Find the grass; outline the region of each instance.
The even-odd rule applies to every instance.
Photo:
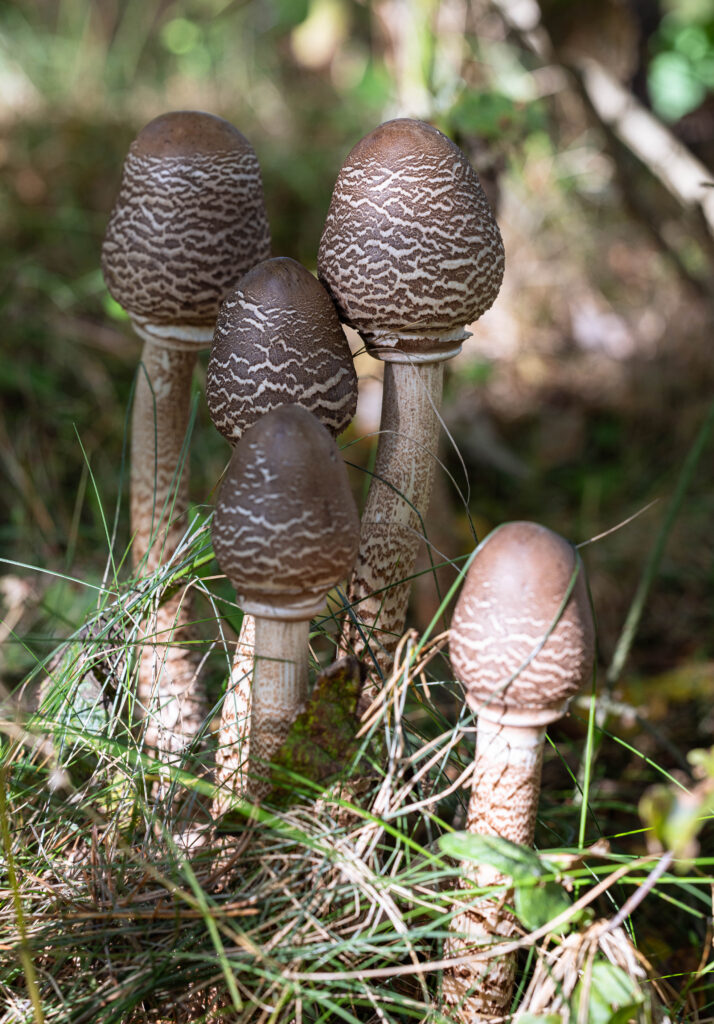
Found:
[[[171,784],[158,799],[151,792],[159,767],[143,748],[141,731],[130,726],[137,627],[154,597],[189,580],[211,593],[196,571],[210,565],[205,519],[198,519],[174,565],[161,569],[142,586],[100,587],[101,606],[84,627],[36,667],[36,677],[47,675],[40,712],[3,722],[0,824],[7,876],[6,899],[0,910],[4,946],[18,953],[0,964],[6,1021],[108,1021],[287,1020],[442,1019],[439,995],[448,923],[461,902],[481,896],[459,888],[461,852],[436,843],[464,818],[461,803],[472,754],[473,718],[465,711],[454,721],[443,714],[451,699],[462,701],[442,658],[443,637],[404,640],[397,670],[364,726],[365,740],[330,789],[291,774],[291,801],[234,807],[229,833],[207,829],[206,804],[213,790],[199,749],[171,771]],[[707,932],[712,861],[691,845],[684,858],[639,851],[642,834],[667,836],[668,809],[642,827],[634,805],[614,806],[597,791],[592,736],[608,745],[591,704],[584,748],[586,788],[578,802],[578,740],[560,738],[546,771],[558,772],[562,793],[551,784],[545,789],[537,845],[526,875],[515,875],[516,907],[525,930],[514,946],[528,955],[518,997],[536,1016],[547,1011],[615,1021],[618,1006],[640,1021],[671,1019],[699,1021],[711,993],[704,956],[680,978],[665,978],[637,946],[641,918],[649,931],[650,904],[660,903],[678,927]],[[387,753],[366,798],[352,799],[349,779],[362,773],[370,734]],[[660,774],[691,800],[698,790],[651,761],[650,779]],[[454,597],[455,583],[434,618],[432,629]],[[184,845],[191,828],[203,838],[192,847]],[[621,923],[610,928],[616,907],[624,906]],[[636,911],[632,893],[647,895]]]

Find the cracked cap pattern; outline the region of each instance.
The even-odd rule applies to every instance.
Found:
[[[207,370],[206,395],[211,416],[217,429],[233,444],[259,416],[284,404],[299,404],[314,414],[335,436],[347,427],[355,413],[357,401],[357,380],[351,353],[333,303],[324,288],[301,264],[289,258],[275,258],[260,263],[246,274],[221,306]]]
[[[219,117],[202,112],[181,111],[164,114],[150,122],[133,141],[125,162],[119,194],[109,221],[102,250],[102,269],[110,294],[134,318],[154,325],[209,326],[215,321],[220,301],[239,277],[255,263],[270,256],[270,239],[259,165],[253,147],[233,125]]]
[[[594,656],[594,626],[584,573],[573,545],[542,525],[526,522],[511,522],[498,527],[485,539],[469,570],[454,612],[450,636],[450,655],[455,672],[466,688],[468,703],[474,712],[502,709],[507,711],[561,709],[591,674]],[[576,572],[575,584],[560,617],[559,611]]]
[[[446,136],[428,124],[410,119],[395,119],[380,126],[355,145],[339,172],[319,249],[318,274],[336,303],[341,318],[360,332],[368,345],[391,346],[416,354],[439,344],[439,336],[473,322],[491,306],[499,291],[504,269],[504,253],[500,233],[477,176],[462,152]]]
[[[237,443],[217,500],[212,532],[213,546],[219,565],[234,586],[240,602],[253,600],[288,605],[305,597],[320,599],[349,572],[356,556],[360,523],[345,466],[334,439],[312,414],[298,405],[285,405],[261,417]]]

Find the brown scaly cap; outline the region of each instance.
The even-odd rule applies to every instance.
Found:
[[[492,717],[503,711],[514,714],[531,709],[543,713],[542,721],[560,716],[566,703],[592,674],[594,654],[594,626],[584,573],[573,545],[542,525],[526,522],[514,522],[502,525],[487,537],[472,562],[454,612],[450,637],[450,657],[457,676],[466,686],[468,702],[473,711]],[[557,615],[576,571],[578,576],[561,617]]]
[[[110,293],[139,324],[191,326],[213,325],[222,298],[243,272],[270,254],[270,238],[258,160],[249,142],[231,123],[203,112],[181,111],[164,114],[148,124],[132,143],[125,162],[120,190],[107,228],[102,251],[102,270]]]
[[[503,277],[504,255],[500,233],[477,177],[463,153],[440,131],[421,121],[398,119],[384,123],[360,141],[349,154],[338,176],[319,249],[318,273],[337,305],[341,318],[361,332],[367,344],[394,346],[401,351],[417,353],[438,342],[438,334],[457,330],[481,316],[494,302]],[[391,332],[402,332],[412,336],[394,340]]]
[[[355,413],[357,401],[357,380],[351,354],[333,303],[323,287],[301,264],[289,258],[275,258],[261,263],[248,272],[221,305],[207,372],[206,393],[210,414],[217,429],[233,444],[260,415],[287,403],[299,404],[314,414],[335,436],[347,427]]]
[[[296,405],[286,405],[263,416],[238,440],[218,497],[212,531],[213,544],[218,563],[236,589],[240,604],[269,604],[276,607],[321,602],[330,588],[347,576],[356,556],[360,525],[344,462],[331,435],[308,410]]]

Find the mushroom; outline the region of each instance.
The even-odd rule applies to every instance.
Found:
[[[525,846],[533,843],[540,784],[545,726],[563,716],[569,701],[593,672],[595,631],[583,567],[577,551],[567,540],[539,524],[512,521],[493,530],[478,548],[455,608],[450,633],[450,658],[457,676],[463,683],[469,708],[478,716],[475,764],[466,828],[473,833],[498,836]],[[451,970],[444,979],[446,1002],[458,1005],[460,1019],[475,1023],[506,1015],[512,994],[515,966],[514,957],[498,958],[497,944],[490,962],[477,961]],[[481,902],[455,916],[450,928],[461,937],[450,939],[450,954],[461,956],[485,943],[514,936],[515,921],[499,904]],[[468,871],[465,881],[480,888],[505,881],[495,869],[480,865]]]
[[[264,414],[289,402],[308,408],[335,437],[348,426],[355,412],[357,400],[357,381],[350,349],[333,304],[320,282],[294,259],[278,257],[260,263],[247,273],[222,303],[207,370],[206,395],[213,423],[233,446],[248,427]],[[251,683],[255,645],[255,623],[251,615],[244,615],[229,684],[223,703],[217,754],[216,784],[222,787],[214,803],[214,815],[225,810],[232,794],[241,792],[245,783],[240,769],[248,763]]]
[[[309,411],[297,405],[285,405],[259,418],[237,442],[218,497],[212,531],[214,550],[220,567],[235,587],[240,606],[255,619],[255,664],[252,689],[249,796],[259,800],[266,792],[267,763],[280,746],[307,698],[309,620],[322,609],[328,591],[348,574],[357,552],[360,521],[342,458],[330,433]]]
[[[285,404],[295,403],[311,411],[335,437],[342,432],[354,417],[357,401],[357,381],[351,353],[333,303],[324,288],[310,272],[294,259],[279,257],[261,262],[243,276],[236,287],[223,301],[216,326],[207,372],[206,393],[210,413],[215,426],[234,445],[249,425],[266,412]]]
[[[236,128],[221,118],[203,112],[183,111],[166,113],[150,122],[133,141],[125,162],[119,194],[108,224],[102,251],[102,268],[109,292],[128,313],[144,345],[133,405],[131,455],[131,520],[134,566],[150,573],[173,553],[184,530],[189,491],[185,445],[190,416],[191,379],[199,348],[210,343],[220,301],[235,280],[253,264],[269,255],[270,241],[258,162],[251,145]],[[149,729],[147,743],[166,742],[171,750],[180,750],[195,734],[203,717],[203,702],[196,690],[194,661],[182,647],[161,647],[158,660],[171,663],[157,683],[151,658],[144,658],[139,673],[139,698],[145,709],[156,701],[158,730]],[[187,603],[174,599],[160,610],[154,626],[157,636],[189,620]]]
[[[336,182],[319,249],[318,274],[332,296],[343,321],[360,332],[371,355],[385,361],[382,415],[375,467],[363,516],[359,554],[348,592],[358,622],[347,622],[346,646],[362,654],[372,639],[376,642],[373,654],[381,671],[387,671],[405,623],[409,586],[428,508],[438,439],[444,361],[458,353],[468,333],[464,327],[478,318],[495,300],[503,276],[504,256],[500,233],[477,177],[463,153],[438,130],[418,120],[396,119],[381,125],[358,143],[343,165]]]

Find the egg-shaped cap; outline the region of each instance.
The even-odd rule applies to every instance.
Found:
[[[496,298],[503,276],[504,254],[500,232],[474,170],[458,147],[437,129],[421,121],[403,118],[386,122],[366,136],[352,149],[339,173],[320,244],[317,273],[333,297],[342,319],[360,332],[369,347],[386,359],[390,349],[419,356],[442,350],[453,355],[466,335],[463,327],[480,317]]]
[[[357,401],[357,380],[351,353],[333,303],[324,288],[309,271],[293,259],[281,257],[261,262],[243,277],[221,305],[207,371],[206,394],[211,417],[218,430],[233,444],[257,418],[270,410],[289,403],[302,405],[315,415],[335,436],[347,427],[355,413]]]
[[[164,114],[150,122],[136,137],[125,160],[119,194],[109,221],[102,250],[102,269],[109,292],[140,327],[203,327],[212,330],[221,300],[244,272],[270,255],[270,239],[259,165],[251,144],[232,124],[217,116],[197,111],[180,111]]]
[[[285,405],[259,418],[237,443],[218,496],[212,530],[213,546],[219,565],[235,588],[242,607],[250,613],[281,618],[309,618],[321,609],[326,593],[348,575],[356,557],[360,528],[359,517],[342,457],[332,436],[313,414],[298,405]]]
[[[500,526],[487,536],[475,555],[454,610],[450,634],[450,657],[457,676],[464,683],[470,708],[481,716],[513,724],[543,724],[560,716],[569,700],[592,674],[594,655],[594,625],[583,567],[575,548],[562,537],[537,523],[513,522]]]

